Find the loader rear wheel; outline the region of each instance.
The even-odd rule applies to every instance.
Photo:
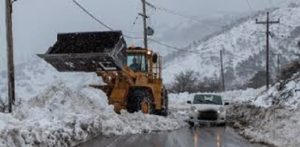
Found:
[[[169,111],[169,102],[168,93],[166,89],[165,91],[165,95],[164,96],[165,102],[164,107],[165,107],[163,111],[163,116],[167,116]]]
[[[155,113],[158,115],[164,116],[168,116],[168,110],[169,112],[168,103],[168,93],[166,89],[164,92],[164,96],[163,94],[162,96],[164,100],[162,102],[162,106],[163,106],[162,110],[161,110]]]

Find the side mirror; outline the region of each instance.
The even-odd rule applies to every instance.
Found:
[[[152,61],[154,64],[157,63],[158,56],[155,52],[155,54],[153,54]]]
[[[225,102],[224,105],[227,105],[225,106],[229,105],[229,102]]]
[[[187,104],[192,104],[191,101],[187,101]]]

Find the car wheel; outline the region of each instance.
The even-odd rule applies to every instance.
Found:
[[[223,123],[219,123],[218,126],[222,127],[226,127],[226,123],[224,121]]]
[[[195,123],[194,125],[194,122],[189,121],[188,123],[190,127],[194,127]]]

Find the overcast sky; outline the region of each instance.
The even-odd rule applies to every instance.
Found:
[[[19,0],[14,3],[14,36],[16,57],[18,61],[24,56],[39,53],[43,53],[55,42],[57,33],[60,32],[97,31],[106,30],[85,14],[70,0]],[[192,16],[198,19],[203,19],[213,17],[221,14],[242,13],[260,10],[284,0],[249,0],[251,9],[249,7],[246,0],[154,0],[148,1],[155,5],[177,11],[188,16]],[[139,19],[134,27],[133,23],[137,15],[141,10],[141,0],[77,0],[83,5],[92,12],[100,19],[110,26],[127,34],[137,36],[141,36],[141,20]],[[149,23],[158,31],[169,26],[173,26],[187,19],[181,17],[170,15],[170,14],[148,8],[148,12],[151,18]],[[1,57],[6,54],[5,36],[4,1],[6,0],[1,0],[0,5],[0,10],[4,13],[0,13],[0,41]]]

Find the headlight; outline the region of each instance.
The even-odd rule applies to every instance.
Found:
[[[110,76],[108,76],[108,80],[111,81],[112,79],[112,77]]]
[[[118,76],[118,72],[114,72],[114,75],[117,77]]]
[[[192,111],[196,111],[196,107],[194,106],[192,106],[191,109]]]
[[[221,113],[225,111],[225,110],[222,106],[218,111],[218,113]]]

